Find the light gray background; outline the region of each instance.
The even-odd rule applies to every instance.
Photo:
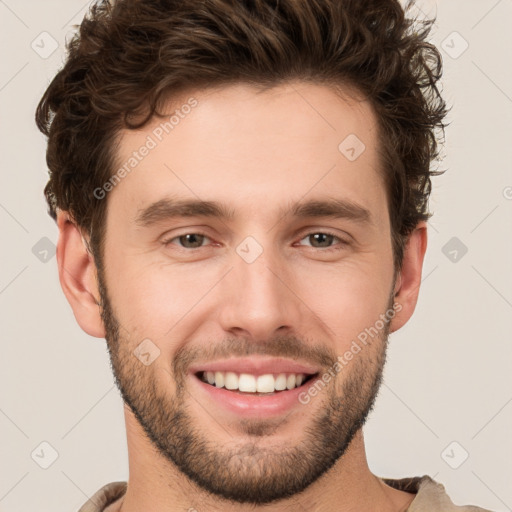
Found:
[[[512,208],[511,137],[512,133],[511,0],[450,0],[437,3],[438,20],[433,42],[441,46],[445,64],[444,92],[452,107],[442,167],[448,169],[445,175],[434,179],[433,210],[422,288],[415,316],[402,330],[392,336],[384,384],[377,405],[365,430],[371,470],[380,476],[395,477],[429,474],[444,484],[456,504],[472,503],[499,511],[512,510],[512,391],[510,334],[512,306]],[[63,45],[89,5],[79,0],[0,0],[0,48],[1,168],[0,215],[1,237],[0,294],[1,329],[0,388],[0,511],[76,511],[88,497],[107,482],[127,479],[127,457],[122,404],[111,374],[104,340],[93,339],[81,331],[61,290],[50,242],[57,243],[57,228],[46,212],[42,191],[46,182],[45,141],[32,122],[37,102],[63,60]],[[39,466],[51,463],[52,449],[40,443],[48,442],[59,456],[46,470]],[[419,4],[426,14],[437,9],[434,1]],[[461,463],[467,451],[470,457],[457,469],[450,468]],[[446,244],[455,236],[459,247]],[[468,248],[463,256],[460,243]],[[52,44],[59,46],[50,56]]]

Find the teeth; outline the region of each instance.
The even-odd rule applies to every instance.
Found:
[[[215,372],[214,377],[214,382],[211,384],[215,384],[218,387],[224,387],[224,381],[225,381],[224,377],[224,373],[220,372]]]
[[[224,387],[229,390],[238,391],[246,393],[272,393],[276,391],[290,390],[300,386],[306,379],[306,374],[266,374],[258,376],[244,373],[240,374],[233,372],[224,372],[218,371],[214,372],[208,371],[202,373],[201,378],[203,381],[220,388]]]
[[[225,375],[224,384],[227,390],[234,390],[238,389],[239,384],[239,380],[237,375],[235,373],[231,372],[226,372]]]
[[[257,391],[263,393],[265,393],[274,392],[275,388],[274,385],[275,381],[274,376],[270,374],[265,374],[267,375],[262,375],[258,377],[257,382]]]
[[[246,392],[256,392],[257,385],[256,384],[256,380],[255,376],[247,374],[241,374],[238,380],[238,387],[239,391]]]
[[[275,378],[275,389],[279,391],[286,389],[287,380],[287,376],[284,374],[279,374],[277,378],[276,380]]]

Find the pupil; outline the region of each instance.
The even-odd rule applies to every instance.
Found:
[[[328,234],[322,233],[317,233],[312,235],[316,242],[317,240],[318,242],[318,237],[323,238],[324,238],[324,245],[327,240],[327,242],[332,241],[333,236]],[[320,244],[322,244],[322,240],[320,240]]]
[[[193,248],[200,247],[204,238],[203,235],[192,234],[188,234],[180,237],[180,241],[184,246],[188,247],[192,246]],[[190,239],[191,241],[191,245],[189,243]]]

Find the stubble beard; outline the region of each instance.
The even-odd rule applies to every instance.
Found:
[[[153,367],[143,365],[133,354],[134,348],[120,332],[122,328],[113,311],[103,276],[98,272],[104,326],[112,370],[122,397],[159,453],[177,469],[205,491],[232,503],[261,505],[279,501],[300,493],[323,475],[343,456],[357,432],[362,428],[373,407],[381,384],[389,333],[388,322],[370,346],[363,349],[309,404],[300,406],[316,411],[303,431],[303,435],[294,446],[279,447],[271,441],[272,433],[293,420],[293,414],[278,421],[241,419],[237,430],[244,435],[223,443],[208,436],[213,431],[188,413],[188,404],[192,399],[186,388],[186,373],[178,370],[186,368],[187,350],[174,355],[182,359],[173,362],[174,372],[169,371],[168,376],[176,390],[175,396],[171,396],[158,386]],[[297,338],[279,339],[277,346],[270,340],[268,346],[292,347]],[[236,354],[253,352],[254,344],[246,346]],[[278,355],[274,349],[272,355],[290,356],[286,349]],[[205,414],[204,422],[216,421]],[[323,408],[313,406],[320,398]],[[390,298],[388,310],[394,302]]]

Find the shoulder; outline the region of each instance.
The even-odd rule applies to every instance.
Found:
[[[112,482],[105,485],[101,488],[80,508],[78,512],[116,512],[117,506],[114,505],[120,504],[120,500],[126,492],[127,486],[127,482],[120,482]]]
[[[471,505],[459,506],[454,504],[447,494],[444,486],[427,475],[419,477],[395,479],[380,478],[385,484],[402,491],[409,492],[417,495],[406,512],[491,512],[490,510]]]

